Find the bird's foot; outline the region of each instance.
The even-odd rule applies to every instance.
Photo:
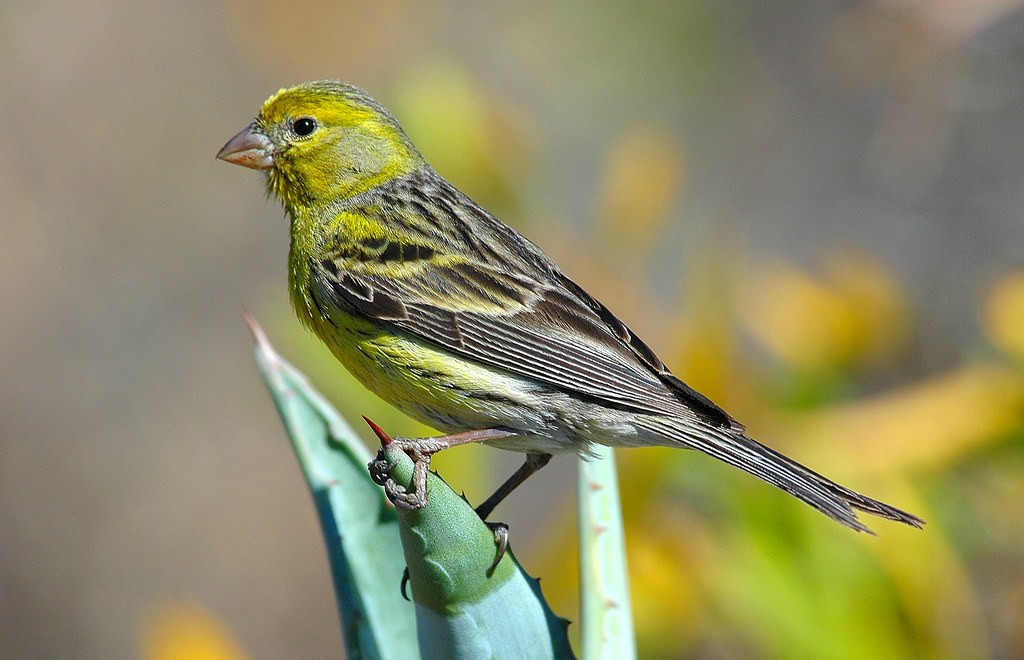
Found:
[[[507,524],[500,522],[490,522],[484,521],[493,533],[496,546],[496,554],[493,561],[486,571],[488,575],[492,574],[508,550],[509,544],[509,528]]]
[[[388,499],[397,507],[407,510],[423,508],[427,502],[427,473],[429,469],[431,455],[444,448],[443,443],[431,442],[436,439],[419,439],[391,438],[385,435],[388,439],[385,445],[395,446],[411,457],[414,462],[413,473],[409,488],[400,484],[391,477],[392,464],[386,459],[384,445],[379,449],[375,459],[368,464],[368,470],[373,481],[382,486]],[[373,429],[383,435],[378,426]]]
[[[457,445],[481,442],[511,436],[514,432],[504,429],[486,429],[469,431],[442,436],[423,438],[392,438],[376,424],[364,416],[364,419],[380,440],[382,445],[375,458],[368,466],[371,478],[377,483],[383,486],[388,499],[396,506],[408,510],[423,508],[427,502],[427,476],[431,456],[440,451]],[[385,447],[394,447],[406,453],[414,462],[414,469],[409,488],[397,483],[390,475],[391,465],[385,457]]]

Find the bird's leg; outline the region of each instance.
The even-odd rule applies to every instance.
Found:
[[[547,464],[553,456],[549,453],[528,453],[523,465],[514,473],[483,503],[475,509],[480,518],[485,521],[497,506],[501,502],[529,477]]]
[[[392,438],[369,419],[363,418],[385,446],[393,446],[405,452],[414,462],[413,477],[409,489],[396,482],[390,477],[390,466],[381,451],[368,466],[372,479],[384,487],[386,495],[398,507],[411,510],[421,508],[427,504],[427,493],[426,482],[431,456],[438,452],[451,447],[512,436],[514,432],[507,429],[483,429],[426,438]]]
[[[543,467],[550,461],[553,455],[545,453],[528,453],[522,466],[505,481],[487,500],[475,509],[480,518],[490,527],[494,535],[497,546],[496,557],[487,572],[493,571],[504,555],[508,547],[509,539],[509,533],[508,526],[504,523],[491,523],[486,520],[496,506],[520,485],[530,476]]]

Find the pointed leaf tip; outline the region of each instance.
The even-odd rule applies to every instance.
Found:
[[[392,440],[388,434],[370,419],[363,414],[363,419],[379,439],[383,448],[391,444]]]
[[[261,349],[273,353],[273,350],[265,333],[260,325],[253,315],[248,310],[242,307],[241,314],[251,333],[254,341]]]

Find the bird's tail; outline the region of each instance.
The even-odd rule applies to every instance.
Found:
[[[682,431],[666,420],[651,420],[650,430],[714,457],[751,474],[798,498],[838,522],[857,531],[874,533],[857,518],[856,510],[921,528],[926,522],[914,515],[846,488],[760,443],[733,429],[703,428],[696,432],[692,427]]]

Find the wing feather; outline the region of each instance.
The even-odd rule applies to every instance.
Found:
[[[482,209],[430,170],[406,180],[397,180],[357,207],[350,205],[343,212],[373,217],[385,235],[359,239],[337,234],[327,239],[321,261],[310,263],[321,307],[347,309],[465,357],[602,404],[652,414],[673,414],[715,427],[739,431],[743,427],[712,402],[675,377],[649,348],[603,305],[564,275],[540,249]]]
[[[566,392],[611,406],[653,414],[673,413],[691,415],[708,407],[681,401],[678,392],[667,385],[663,377],[616,333],[589,304],[567,289],[544,286],[527,289],[509,284],[510,278],[479,264],[460,263],[456,268],[434,268],[432,288],[401,277],[345,273],[331,276],[326,267],[320,270],[330,284],[322,289],[331,296],[331,303],[349,309],[475,361],[513,373]],[[498,312],[445,308],[438,293],[453,288],[464,293],[468,284],[490,303],[492,297],[485,294],[492,282],[500,282],[494,298],[514,299],[517,304]],[[723,412],[716,422],[729,418]]]

